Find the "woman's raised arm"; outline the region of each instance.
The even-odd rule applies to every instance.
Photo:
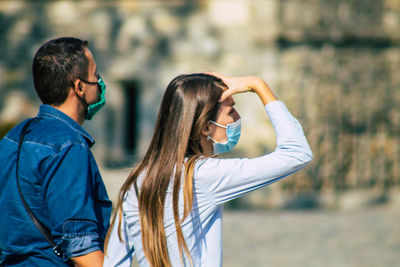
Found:
[[[219,78],[227,85],[228,89],[224,91],[219,101],[222,102],[227,98],[232,95],[245,92],[255,92],[260,98],[264,106],[270,102],[278,100],[276,96],[265,81],[260,78],[256,76],[241,76],[235,77],[231,76],[227,76],[217,72],[211,72],[207,74],[209,74]]]

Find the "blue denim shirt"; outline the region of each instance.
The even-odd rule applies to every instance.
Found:
[[[48,105],[41,105],[38,116],[41,119],[28,126],[31,131],[27,133],[21,151],[19,166],[20,185],[24,196],[33,213],[44,226],[50,230],[54,240],[61,248],[64,253],[64,260],[73,257],[81,256],[97,250],[103,250],[103,243],[109,224],[111,209],[111,204],[96,163],[90,149],[94,142],[92,138],[80,125],[67,115]],[[14,128],[0,141],[0,262],[5,261],[7,266],[68,266],[52,250],[50,245],[35,226],[25,210],[19,195],[16,182],[16,159],[19,136],[25,121]]]

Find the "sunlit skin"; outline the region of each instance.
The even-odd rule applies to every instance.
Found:
[[[98,101],[101,93],[97,84],[91,84],[83,82],[80,79],[76,79],[74,84],[78,83],[78,87],[81,86],[83,93],[84,91],[83,98],[88,104],[92,104]],[[97,83],[98,79],[97,66],[95,62],[92,54],[89,49],[86,48],[85,53],[89,61],[88,76],[86,79],[83,76],[82,78],[89,82],[93,83]]]
[[[104,255],[102,251],[95,251],[88,254],[78,257],[72,258],[75,267],[103,267]]]
[[[85,116],[87,105],[97,102],[100,97],[101,93],[97,84],[89,84],[84,82],[77,77],[73,82],[72,80],[74,86],[71,85],[69,93],[66,101],[62,104],[58,106],[52,106],[61,111],[69,116],[81,125],[82,125],[85,120]],[[92,54],[89,49],[85,48],[85,54],[88,59],[89,63],[88,70],[88,76],[85,80],[89,82],[97,82],[98,78],[97,67]]]
[[[218,111],[215,122],[225,126],[234,122],[241,118],[240,117],[234,106],[235,103],[231,95],[227,99],[222,102]],[[222,127],[216,125],[212,123],[208,123],[202,134],[206,133],[208,137],[209,136],[214,140],[218,142],[225,142],[227,139],[226,133],[226,129]],[[204,144],[203,150],[206,154],[213,152],[213,145],[211,140],[207,140]]]
[[[233,77],[226,76],[216,72],[209,73],[210,74],[222,79],[227,86],[227,88],[223,93],[220,99],[221,105],[217,113],[216,122],[225,126],[238,120],[240,117],[234,108],[234,101],[231,95],[247,92],[255,92],[260,98],[264,106],[265,105],[278,99],[266,82],[264,82],[261,78],[253,76]],[[226,129],[210,123],[208,123],[202,130],[202,134],[200,142],[204,154],[211,154],[213,151],[213,141],[206,137],[209,136],[219,142],[223,142],[227,140],[226,133]]]

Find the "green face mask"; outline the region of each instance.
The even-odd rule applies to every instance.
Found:
[[[91,120],[94,116],[105,104],[106,103],[105,98],[105,92],[106,86],[102,79],[100,75],[99,76],[97,83],[100,87],[101,92],[100,96],[100,100],[97,102],[89,105],[87,109],[86,114],[85,116],[87,120]]]

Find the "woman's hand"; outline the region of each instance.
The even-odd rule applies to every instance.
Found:
[[[249,92],[249,91],[257,93],[261,99],[264,105],[268,104],[270,102],[275,101],[278,99],[269,87],[267,83],[260,78],[255,76],[241,76],[235,77],[231,76],[227,76],[217,72],[210,72],[206,74],[212,75],[220,79],[227,85],[228,89],[224,91],[219,101],[222,102],[227,98],[232,95],[245,92]]]

